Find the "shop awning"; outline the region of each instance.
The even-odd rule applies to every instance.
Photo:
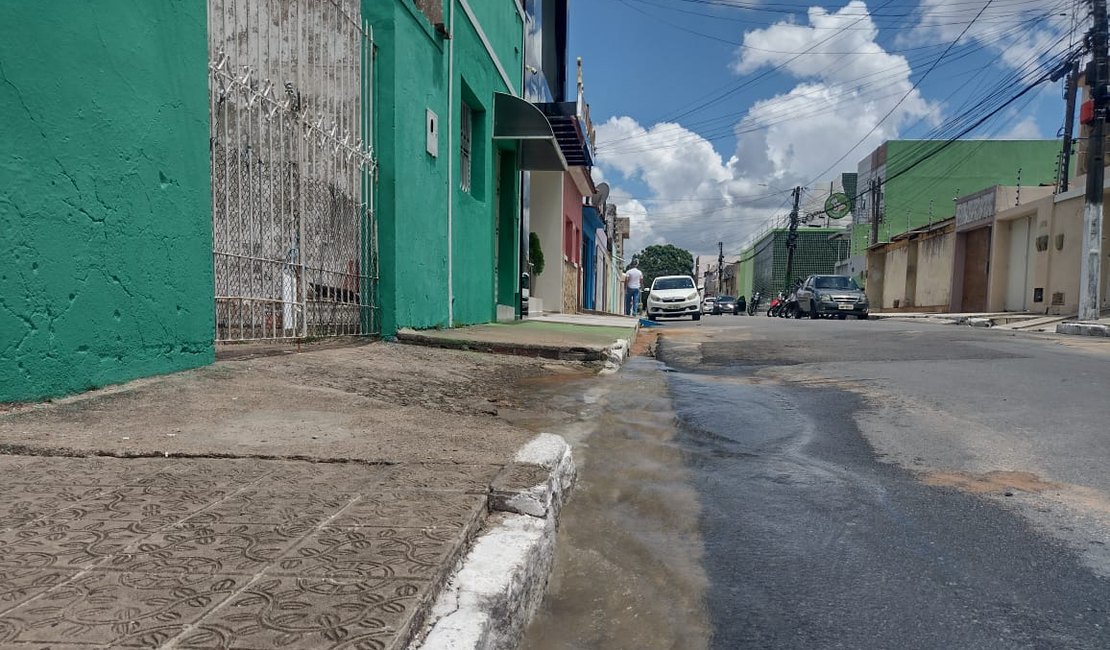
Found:
[[[550,123],[538,107],[523,99],[504,93],[495,93],[494,103],[493,140],[515,140],[519,142],[520,162],[520,169],[531,171],[566,171],[567,165],[553,131]]]

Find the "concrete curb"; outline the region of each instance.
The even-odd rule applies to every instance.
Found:
[[[569,445],[559,436],[541,433],[519,451],[513,462],[495,479],[489,507],[496,512],[486,521],[486,530],[481,534],[436,599],[423,634],[409,646],[410,650],[499,650],[517,647],[525,629],[543,598],[554,559],[558,517],[576,478],[576,471]]]
[[[1057,323],[1056,329],[1056,333],[1061,334],[1101,337],[1110,337],[1110,326],[1098,323],[1072,322]]]
[[[631,339],[618,339],[616,343],[609,347],[607,351],[607,358],[605,362],[605,367],[598,373],[604,375],[613,374],[617,372],[630,355]],[[635,330],[632,337],[635,338]]]

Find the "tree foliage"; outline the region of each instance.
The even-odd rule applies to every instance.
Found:
[[[533,272],[537,277],[543,272],[545,265],[544,257],[539,236],[534,232],[529,232],[529,258],[533,266]]]
[[[649,289],[655,277],[670,275],[691,275],[693,264],[693,257],[690,252],[670,244],[649,246],[633,256],[632,260],[637,263],[639,268],[643,274],[644,287]]]

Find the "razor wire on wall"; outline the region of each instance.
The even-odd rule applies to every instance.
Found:
[[[376,227],[371,191],[376,162],[371,144],[373,45],[371,31],[354,0],[208,0],[208,10],[216,341],[227,341],[367,334],[378,332],[375,296],[378,277]]]

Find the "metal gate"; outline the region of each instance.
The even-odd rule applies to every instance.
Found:
[[[375,160],[371,145],[373,45],[370,27],[360,19],[358,0],[208,0],[210,110],[216,341],[279,339],[376,333],[377,240],[372,195]]]

